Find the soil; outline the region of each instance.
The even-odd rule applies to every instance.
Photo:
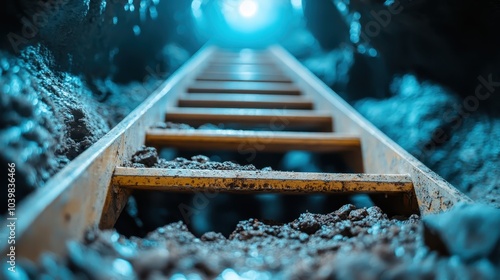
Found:
[[[191,126],[187,124],[182,123],[164,122],[160,122],[156,124],[151,128],[162,129],[174,129],[189,130],[193,130],[197,129],[202,130],[214,130],[221,129],[220,127],[214,124],[209,124],[211,123],[201,125],[197,128]]]
[[[65,260],[46,255],[39,268],[26,263],[18,269],[36,280],[48,276],[61,279],[276,279],[484,279],[494,279],[496,270],[488,261],[466,263],[455,257],[440,256],[425,246],[423,235],[424,225],[417,215],[413,215],[407,219],[390,219],[377,207],[355,209],[354,205],[345,205],[336,211],[325,215],[305,213],[291,223],[281,224],[253,219],[241,221],[229,237],[213,232],[207,232],[197,239],[182,222],[174,223],[161,227],[150,233],[144,238],[126,238],[113,231],[89,231],[84,243],[69,243],[69,257]]]
[[[256,171],[259,170],[253,164],[241,165],[228,161],[222,162],[211,161],[207,156],[201,155],[194,156],[189,159],[178,157],[173,160],[167,160],[159,157],[156,148],[143,146],[132,156],[132,159],[124,164],[125,167],[144,168],[182,169],[225,170]],[[263,171],[272,171],[272,167],[266,167],[260,170]]]

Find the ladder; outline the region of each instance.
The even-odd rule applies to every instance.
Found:
[[[375,203],[391,213],[406,214],[418,212],[423,215],[444,211],[460,201],[467,202],[472,201],[409,154],[372,125],[282,48],[277,45],[263,50],[229,50],[207,45],[201,50],[123,121],[98,142],[77,158],[47,183],[45,187],[28,197],[19,208],[18,243],[18,254],[36,261],[41,253],[48,250],[60,254],[65,254],[64,240],[81,239],[88,227],[112,228],[133,190],[149,190],[173,192],[200,192],[316,194],[369,194]],[[276,171],[243,171],[134,168],[122,167],[122,163],[129,158],[144,144],[160,148],[174,148],[179,150],[253,152],[284,152],[298,150],[337,154],[351,169],[353,173],[311,173]],[[182,123],[194,126],[212,123],[235,129],[205,130],[158,129],[152,126],[159,121]]]

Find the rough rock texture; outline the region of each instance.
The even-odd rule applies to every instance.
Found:
[[[0,155],[2,163],[13,162],[17,164],[17,190],[20,197],[26,194],[30,188],[40,187],[55,171],[84,150],[106,133],[109,127],[96,110],[99,106],[97,101],[92,98],[92,94],[78,78],[64,73],[56,74],[50,70],[50,60],[47,56],[47,50],[41,47],[27,49],[23,54],[23,59],[16,59],[3,52],[1,78],[2,82],[1,95],[1,111],[2,117],[0,135],[3,149]]]
[[[91,231],[86,237],[85,244],[69,242],[69,259],[61,260],[48,255],[43,258],[41,266],[35,267],[25,263],[19,270],[34,279],[42,279],[44,275],[66,279],[77,277],[81,279],[215,279],[404,279],[494,279],[499,271],[487,256],[483,255],[474,261],[461,259],[460,255],[443,257],[425,247],[422,234],[423,226],[417,215],[404,220],[390,219],[377,207],[356,209],[353,205],[346,205],[336,211],[325,215],[306,213],[288,224],[279,224],[252,219],[240,222],[232,234],[227,238],[215,232],[207,232],[198,239],[180,222],[161,227],[150,233],[144,238],[126,238],[113,231]]]
[[[229,161],[221,162],[211,161],[207,156],[201,155],[193,156],[191,160],[179,157],[173,160],[167,160],[163,158],[159,158],[157,150],[152,147],[146,147],[144,146],[132,156],[132,159],[124,164],[126,167],[147,168],[182,169],[196,169],[219,170],[230,170],[253,171],[259,170],[255,166],[251,164],[243,166]],[[263,171],[271,171],[270,166],[263,169]]]
[[[212,130],[223,129],[223,123],[218,126],[214,124],[209,124],[211,123],[201,125],[197,128],[191,126],[187,124],[182,123],[162,122],[161,122],[154,125],[153,124],[153,128],[158,129],[175,129],[192,130],[196,129],[205,130]]]
[[[125,82],[142,79],[158,67],[165,72],[172,68],[162,56],[168,53],[168,43],[174,41],[195,50],[197,44],[186,44],[194,41],[188,37],[191,26],[189,11],[190,0],[172,1],[144,0],[89,0],[85,1],[75,0],[54,0],[44,1],[25,0],[21,1],[4,1],[5,9],[1,12],[11,16],[10,28],[5,30],[6,36],[2,36],[7,49],[18,54],[24,48],[35,42],[40,42],[51,50],[56,60],[58,69],[70,71],[92,77],[106,78],[112,76],[116,82]]]
[[[380,86],[387,91],[393,74],[415,73],[421,79],[435,81],[451,89],[464,98],[474,93],[478,84],[477,77],[492,75],[494,81],[500,81],[500,72],[498,68],[500,57],[497,51],[500,46],[500,39],[497,35],[500,24],[500,10],[497,2],[486,0],[474,1],[466,0],[437,2],[426,0],[419,1],[411,0],[381,1],[324,1],[304,0],[305,14],[309,28],[327,51],[343,47],[348,48],[359,55],[354,63],[365,66],[350,71],[351,78],[359,76],[352,84],[368,84],[367,88],[372,89],[364,96],[377,96]],[[494,97],[484,106],[494,113],[500,104],[500,97]],[[380,72],[386,72],[386,78],[380,77]],[[328,17],[321,15],[328,12]],[[316,14],[321,11],[320,16]]]
[[[500,210],[490,207],[482,205],[472,205],[460,204],[455,207],[449,212],[439,215],[432,215],[424,218],[424,223],[426,230],[426,239],[428,244],[442,244],[447,254],[459,256],[463,260],[470,262],[477,261],[485,257],[489,259],[500,268]]]
[[[100,138],[143,100],[174,70],[182,64],[198,46],[188,35],[190,28],[189,1],[160,1],[156,0],[126,1],[89,0],[9,1],[0,3],[0,109],[0,140],[2,147],[0,162],[4,167],[9,162],[16,162],[16,193],[18,202],[31,191],[42,186],[49,178]],[[189,46],[187,50],[178,45]],[[0,208],[3,214],[5,205]]]

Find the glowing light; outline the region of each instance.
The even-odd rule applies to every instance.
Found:
[[[258,8],[258,4],[254,1],[250,0],[246,0],[242,1],[239,7],[239,12],[243,17],[250,18],[254,16],[257,12]]]
[[[297,13],[292,9],[291,0],[191,0],[191,13],[198,29],[198,35],[205,38],[210,38],[216,42],[227,45],[232,44],[242,47],[258,46],[275,42],[283,35],[290,25],[289,22],[288,14],[295,16],[300,13]],[[297,5],[302,0],[294,0]]]
[[[202,1],[200,0],[193,0],[193,2],[191,4],[191,9],[193,14],[195,18],[201,18],[202,16],[202,11],[201,7],[202,5]]]
[[[302,0],[291,0],[291,3],[294,8],[298,10],[302,10],[303,6],[302,8]]]
[[[141,28],[137,25],[136,24],[133,28],[133,33],[134,31],[135,36],[139,36],[141,33]]]

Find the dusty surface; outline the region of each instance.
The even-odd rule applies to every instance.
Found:
[[[164,122],[160,122],[155,124],[152,128],[161,129],[177,129],[192,130],[196,129],[203,130],[213,130],[222,129],[221,127],[214,124],[209,124],[211,123],[201,125],[197,128],[191,126],[187,124],[182,123]]]
[[[87,234],[85,244],[72,242],[68,246],[70,253],[69,259],[56,261],[53,257],[45,256],[42,267],[36,268],[27,265],[23,266],[24,272],[39,280],[45,275],[58,276],[62,279],[76,278],[83,279],[108,279],[114,277],[118,279],[182,279],[393,279],[494,279],[498,270],[487,258],[466,262],[457,257],[443,257],[425,247],[423,236],[423,224],[417,215],[406,219],[390,219],[377,207],[356,209],[353,205],[345,205],[336,211],[325,215],[306,213],[290,223],[278,224],[253,219],[241,221],[229,237],[213,232],[204,233],[199,239],[190,233],[182,222],[170,224],[155,230],[143,238],[126,238],[113,231],[93,231]]]
[[[177,129],[190,130],[194,130],[195,128],[187,124],[180,123],[166,122],[159,122],[152,126],[152,128],[157,129]]]

